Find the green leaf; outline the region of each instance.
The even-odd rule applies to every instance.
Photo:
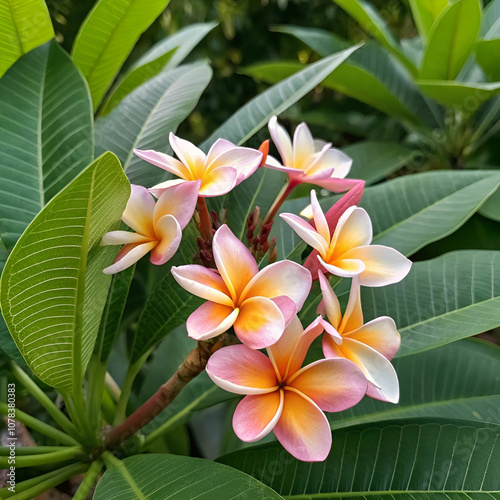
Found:
[[[496,221],[500,222],[500,191],[497,190],[485,203],[481,208],[479,212],[482,215]]]
[[[459,0],[449,5],[439,16],[433,25],[423,59],[419,77],[425,80],[454,80],[469,57],[474,46],[480,28],[481,14],[481,8],[479,0]]]
[[[491,0],[485,8],[482,14],[481,27],[480,32],[481,38],[487,39],[487,40],[500,37],[500,0]]]
[[[94,500],[108,500],[112,491],[114,500],[129,500],[133,498],[139,500],[163,500],[167,498],[175,498],[179,500],[197,499],[214,500],[227,500],[237,498],[246,498],[254,500],[266,500],[281,499],[279,495],[272,490],[251,477],[232,468],[203,459],[162,454],[150,454],[139,456],[132,456],[122,461],[114,460],[112,468],[107,471],[97,485],[94,496]]]
[[[395,116],[413,121],[417,118],[425,123],[434,124],[434,119],[427,103],[410,77],[393,58],[387,56],[387,52],[375,42],[368,42],[357,51],[328,78],[329,84],[338,86],[337,90],[374,107]],[[330,54],[334,49],[340,50],[346,43],[333,34],[323,30],[293,26],[276,26],[274,30],[294,36],[310,47],[320,55],[325,56]],[[367,85],[360,85],[356,78],[361,78]],[[382,101],[377,101],[377,95],[381,96]],[[380,82],[375,85],[374,79]],[[370,89],[373,83],[374,89]],[[343,69],[348,66],[347,70]]]
[[[500,176],[493,171],[443,171],[423,173],[399,177],[376,186],[366,188],[360,205],[367,210],[372,220],[374,236],[373,243],[394,247],[408,257],[431,242],[436,241],[452,233],[477,211],[487,198],[496,190],[500,180]],[[282,219],[276,221],[275,233],[278,237],[278,257],[282,258],[291,253],[301,240]],[[306,199],[298,199],[285,202],[280,212],[300,213],[310,202]],[[340,196],[334,195],[319,200],[325,211],[329,209]]]
[[[2,118],[0,129],[0,237],[7,249],[11,250],[22,232],[47,202],[89,164],[93,158],[93,130],[90,97],[84,80],[68,56],[54,41],[32,51],[14,64],[0,81],[0,114]]]
[[[22,56],[54,37],[54,33],[49,13],[46,4],[44,0],[5,0],[0,3],[0,32],[2,35],[0,41],[0,78],[12,64]]]
[[[235,113],[207,139],[199,146],[206,151],[219,138],[224,138],[236,144],[243,143],[264,126],[273,115],[278,115],[288,108],[315,87],[354,52],[360,46],[355,46],[325,58],[307,67],[281,82],[268,89],[252,99]]]
[[[401,62],[411,73],[415,73],[416,69],[413,64],[404,54],[400,46],[389,31],[384,20],[371,4],[363,0],[334,0],[337,4],[359,23],[364,30],[372,35]]]
[[[371,422],[386,421],[392,419],[421,417],[444,418],[456,418],[500,424],[500,414],[498,410],[500,402],[500,348],[489,343],[475,339],[464,339],[433,350],[393,360],[400,384],[400,402],[396,405],[391,405],[366,397],[358,405],[341,413],[328,415],[334,429]]]
[[[116,154],[120,160],[127,175],[132,183],[145,185],[150,187],[166,178],[166,172],[136,157],[133,152],[134,148],[143,149],[152,149],[166,153],[170,153],[169,132],[175,132],[179,124],[191,113],[211,78],[213,72],[206,63],[189,64],[170,71],[161,73],[136,89],[123,99],[112,112],[96,121],[96,156],[108,150]]]
[[[427,40],[434,22],[442,11],[449,5],[448,0],[410,0],[410,5],[413,17],[419,33],[423,40]]]
[[[332,432],[333,444],[332,450],[324,463],[309,463],[301,462],[289,456],[278,443],[257,446],[223,456],[218,461],[250,474],[289,499],[303,500],[345,498],[388,500],[406,500],[425,499],[441,500],[500,499],[500,425],[461,421],[443,421],[431,422],[422,419],[374,425],[361,426]]]
[[[121,322],[130,288],[135,270],[135,264],[125,270],[112,276],[111,284],[109,288],[108,295],[101,319],[95,349],[98,353],[100,361],[106,362],[110,355],[115,341],[120,332]]]
[[[113,247],[100,247],[99,242],[106,232],[116,228],[129,197],[130,187],[115,156],[109,153],[96,160],[69,185],[51,200],[25,231],[12,252],[2,274],[0,294],[0,302],[5,320],[18,347],[31,370],[44,382],[58,389],[71,393],[75,387],[81,386],[84,373],[94,346],[110,280],[102,271],[112,261],[117,249]]]
[[[146,5],[141,0],[99,0],[93,8],[80,28],[73,46],[72,55],[76,65],[80,68],[89,85],[93,101],[93,109],[96,110],[123,63],[135,45],[140,36],[162,12],[168,4],[170,0],[149,0]]]
[[[476,57],[477,61],[485,73],[488,80],[494,82],[498,82],[500,79],[500,70],[498,60],[498,56],[500,49],[500,38],[495,38],[497,39],[483,40],[479,41],[476,46]]]
[[[141,314],[131,353],[131,363],[135,362],[166,335],[184,322],[199,304],[203,301],[180,287],[169,272],[158,284],[150,294]],[[169,266],[183,265],[192,263],[193,255],[199,251],[196,244],[197,230],[193,221],[184,229],[180,247],[174,256],[169,262]]]
[[[458,108],[466,114],[472,114],[480,107],[500,92],[500,83],[464,83],[455,81],[421,80],[416,82],[422,92],[435,100],[441,104],[451,108]]]
[[[133,90],[162,71],[166,71],[175,68],[191,51],[216,25],[216,23],[200,23],[188,26],[174,34],[159,42],[154,46],[139,59],[130,68],[120,79],[102,107],[100,114],[102,116],[107,114],[127,95]]]

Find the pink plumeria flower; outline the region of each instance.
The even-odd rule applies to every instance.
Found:
[[[191,143],[170,133],[169,139],[171,147],[179,159],[178,160],[169,155],[151,150],[143,151],[135,149],[134,153],[140,158],[177,176],[179,179],[167,181],[159,184],[149,190],[157,197],[168,187],[179,182],[200,180],[201,184],[199,193],[200,197],[212,197],[224,195],[251,175],[259,166],[263,157],[263,153],[257,150],[243,147],[238,147],[225,139],[218,139],[206,154]]]
[[[100,245],[124,245],[116,257],[114,264],[103,270],[104,274],[113,274],[124,270],[131,266],[149,252],[151,252],[150,262],[156,265],[161,265],[165,263],[174,255],[178,248],[182,237],[182,231],[191,219],[196,205],[200,181],[196,181],[170,187],[155,201],[149,191],[141,186],[131,185],[131,194],[121,220],[136,232],[118,230],[106,233],[101,241]]]
[[[322,344],[324,354],[326,358],[345,358],[351,360],[361,369],[368,381],[367,395],[373,398],[397,404],[399,400],[399,385],[397,375],[390,361],[399,349],[400,343],[400,337],[393,319],[385,316],[374,319],[364,325],[360,295],[360,286],[357,279],[353,279],[349,301],[344,315],[342,317],[339,301],[324,275],[319,271],[319,276],[323,299],[318,309],[318,313],[326,314],[329,323],[321,319],[325,332]]]
[[[277,117],[273,116],[269,122],[268,126],[272,139],[280,154],[283,164],[279,163],[274,157],[268,156],[266,162],[266,167],[288,173],[291,185],[297,185],[301,183],[312,183],[334,192],[343,192],[363,181],[352,179],[345,179],[350,170],[352,163],[352,159],[337,149],[331,147],[331,143],[313,138],[309,129],[305,123],[300,123],[294,131],[293,144],[286,130],[277,122]]]
[[[314,248],[317,252],[315,256],[321,267],[333,275],[343,277],[351,277],[359,276],[359,283],[364,286],[379,287],[399,282],[407,275],[411,267],[411,262],[398,251],[390,247],[379,245],[371,245],[373,233],[370,217],[365,210],[356,206],[351,206],[343,213],[332,231],[316,197],[316,192],[311,190],[311,203],[314,216],[314,226],[295,215],[286,213],[280,215],[305,242]]]
[[[361,371],[351,362],[345,359],[322,359],[301,368],[308,349],[314,339],[322,333],[323,329],[318,318],[305,331],[296,316],[277,343],[267,348],[268,357],[260,351],[253,350],[243,345],[225,347],[214,353],[208,361],[207,372],[214,383],[229,392],[246,395],[237,406],[233,418],[233,427],[236,434],[241,440],[248,442],[258,441],[272,431],[286,450],[299,460],[313,462],[326,460],[332,444],[330,424],[322,411],[335,412],[342,411],[357,404],[366,393],[367,381]]]
[[[218,336],[232,327],[240,341],[254,349],[260,349],[275,343],[281,336],[285,327],[302,307],[310,289],[312,281],[310,272],[300,265],[290,261],[281,261],[270,265],[260,271],[253,256],[240,240],[236,238],[227,226],[223,225],[216,232],[213,239],[213,253],[217,271],[198,265],[189,265],[172,268],[172,273],[177,282],[189,292],[209,301],[199,307],[187,320],[187,330],[190,337],[199,340],[204,340]]]

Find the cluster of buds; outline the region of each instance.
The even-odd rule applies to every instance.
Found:
[[[247,226],[248,230],[246,235],[247,245],[251,253],[258,262],[268,253],[268,263],[271,264],[277,260],[276,239],[274,235],[269,242],[270,233],[272,228],[273,222],[263,223],[260,217],[260,207],[255,207],[254,211],[247,217]],[[256,230],[258,230],[257,235]]]

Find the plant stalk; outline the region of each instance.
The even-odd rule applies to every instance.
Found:
[[[212,222],[205,199],[204,197],[199,196],[197,202],[197,209],[199,216],[200,221],[199,222],[198,228],[202,237],[206,241],[212,241]]]
[[[100,459],[93,461],[77,491],[73,497],[73,500],[85,500],[98,479],[103,466],[103,461]]]
[[[15,467],[17,468],[41,466],[53,463],[62,462],[67,460],[78,459],[76,460],[87,458],[80,446],[76,446],[74,447],[68,447],[60,451],[30,455],[20,455],[15,457]],[[5,469],[11,466],[9,462],[10,457],[6,456],[0,456],[0,469]]]
[[[265,226],[266,224],[271,223],[284,202],[293,190],[293,189],[299,184],[295,181],[288,180],[279,193],[276,198],[268,212],[262,221],[261,228]]]

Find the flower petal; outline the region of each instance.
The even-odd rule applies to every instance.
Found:
[[[342,334],[358,329],[363,325],[363,316],[361,304],[359,276],[355,276],[352,280],[349,298],[343,318],[338,331]]]
[[[243,345],[235,345],[221,348],[212,355],[209,360],[206,369],[207,373],[214,383],[228,392],[239,394],[251,394],[253,395],[269,393],[278,390],[278,384],[275,371],[269,358],[260,352],[249,348]]]
[[[325,257],[329,246],[328,245],[324,238],[317,232],[311,224],[305,221],[298,216],[290,213],[283,213],[278,215],[297,233],[299,237]]]
[[[344,341],[341,347],[342,352],[346,358],[352,361],[359,367],[366,377],[368,381],[380,390],[380,399],[390,402],[395,403],[399,402],[399,384],[396,372],[390,361],[374,349],[358,341],[344,337]]]
[[[342,315],[339,301],[327,279],[321,271],[318,271],[320,286],[323,298],[318,309],[318,314],[321,314],[320,310],[321,306],[324,310],[329,321],[334,328],[338,329],[342,320]]]
[[[373,236],[372,224],[369,216],[365,210],[358,207],[352,206],[346,210],[340,218],[332,238],[333,254],[336,258],[350,258],[343,255],[347,252],[352,249],[370,244]]]
[[[114,274],[122,271],[133,265],[157,245],[157,241],[152,241],[154,242],[128,244],[123,247],[118,254],[113,264],[103,270],[103,274]]]
[[[356,340],[365,344],[377,351],[389,360],[391,360],[399,349],[401,341],[396,325],[393,319],[384,315],[369,322],[357,329],[351,332],[345,333],[346,338]]]
[[[363,195],[365,183],[364,181],[360,181],[337,201],[326,213],[325,216],[330,230],[330,234],[333,234],[335,230],[340,218],[349,207],[358,205]]]
[[[232,327],[238,316],[238,310],[228,306],[211,302],[206,302],[196,309],[189,317],[186,324],[188,335],[192,338],[198,340],[206,340],[217,336],[225,332]]]
[[[258,267],[254,258],[248,249],[231,231],[227,225],[222,225],[215,234],[213,240],[213,251],[215,263],[225,283],[229,290],[234,301],[237,301],[244,289],[251,280],[258,272]],[[281,293],[276,295],[282,295]]]
[[[186,266],[172,267],[171,271],[174,278],[184,289],[193,294],[204,299],[232,307],[234,306],[233,302],[230,297],[230,293],[221,276],[215,271],[200,265],[184,265]]]
[[[293,154],[292,143],[290,137],[286,131],[282,126],[278,124],[276,116],[273,116],[270,120],[268,124],[269,131],[272,139],[275,145],[279,152],[284,166],[289,167],[293,167]]]
[[[237,170],[231,167],[219,167],[204,175],[202,179],[202,184],[199,195],[203,197],[210,197],[221,196],[228,193],[230,191],[237,185],[238,175]]]
[[[285,323],[285,327],[288,326],[297,313],[297,307],[293,301],[289,297],[285,296],[279,296],[272,299],[271,300],[277,305],[281,312],[284,318]]]
[[[320,320],[319,320],[324,329],[326,334],[325,336],[329,338],[336,346],[342,344],[343,340],[342,336],[339,333],[336,328],[335,328],[328,322],[321,318]],[[339,357],[335,354],[330,356],[325,355],[325,357]],[[333,349],[336,353],[335,347]]]
[[[280,171],[289,174],[296,174],[297,170],[293,168],[287,167],[280,164],[273,156],[269,155],[268,155],[264,166],[271,169]]]
[[[320,255],[317,255],[317,258],[323,268],[333,275],[341,277],[346,277],[351,278],[360,274],[365,268],[364,264],[361,260],[351,259],[339,259],[331,263],[327,263],[322,259]]]
[[[158,199],[159,199],[165,190],[182,184],[188,182],[194,182],[192,181],[186,181],[182,179],[175,179],[171,180],[165,181],[156,185],[151,188],[149,188],[149,192],[153,195]]]
[[[270,299],[263,297],[253,297],[244,301],[239,311],[239,315],[234,325],[236,335],[242,343],[253,349],[261,349],[276,343],[283,333],[285,326],[285,319],[278,306]]]
[[[365,395],[367,388],[367,381],[361,370],[352,362],[346,359],[336,358],[338,359],[323,359],[315,362],[301,369],[288,384],[312,399],[321,410],[331,412],[343,411],[357,404]]]
[[[158,265],[162,265],[168,261],[176,252],[180,244],[182,236],[182,230],[176,218],[171,215],[165,215],[158,220],[155,228],[157,235],[160,240],[157,246],[152,250],[150,260],[152,264]]]
[[[221,138],[219,138],[211,147],[207,155],[206,161],[206,165],[209,167],[214,160],[219,156],[227,151],[237,147],[236,145],[229,141]]]
[[[333,177],[338,179],[342,179],[347,176],[351,168],[353,161],[349,156],[337,149],[333,148],[330,148],[320,153],[318,158],[310,168],[307,173],[312,175],[328,169],[334,167],[333,174],[328,177]]]
[[[233,418],[233,429],[240,440],[247,442],[254,442],[266,436],[274,427],[281,416],[283,407],[284,397],[282,389],[267,394],[257,395],[249,395],[243,398],[237,406]]]
[[[121,230],[117,230],[106,233],[101,240],[100,244],[101,246],[112,245],[120,245],[132,243],[144,243],[150,241],[150,238],[137,233],[126,231]]]
[[[325,334],[322,339],[322,350],[325,358],[345,358],[345,357],[340,348],[341,343],[336,342],[333,333],[327,326],[323,319],[323,325],[325,328]],[[342,341],[343,343],[343,339],[341,336]]]
[[[185,182],[166,188],[158,198],[154,212],[153,218],[153,222],[156,226],[158,220],[165,215],[172,215],[177,221],[182,229],[184,229],[193,215],[197,202],[199,190],[202,182],[198,180],[193,182]]]
[[[199,179],[202,177],[205,165],[206,155],[197,147],[188,141],[175,136],[171,131],[169,137],[169,141],[172,148],[177,156],[190,172],[189,180]]]
[[[252,278],[241,295],[241,300],[244,300],[248,297],[266,297],[272,299],[281,296],[287,296],[295,303],[297,310],[301,309],[311,289],[312,280],[309,271],[302,266],[292,261],[285,260],[268,265]]]
[[[332,177],[328,178],[319,178],[315,179],[313,183],[323,188],[336,193],[341,193],[349,190],[354,188],[360,184],[364,185],[365,181],[358,179],[342,179],[335,177],[335,170]]]
[[[140,158],[179,177],[185,180],[191,180],[191,176],[188,168],[178,160],[166,154],[152,150],[142,150],[134,149],[134,154]]]
[[[306,171],[311,163],[313,162],[315,151],[314,140],[310,131],[306,124],[302,121],[295,129],[293,140],[293,166],[298,169]]]
[[[313,249],[312,251],[306,259],[303,266],[310,271],[313,281],[318,280],[318,271],[324,269],[322,265],[318,259],[319,255],[317,250]]]
[[[155,202],[148,190],[144,187],[131,184],[131,194],[124,211],[122,217],[123,222],[136,232],[152,239],[156,239],[155,236],[152,219],[155,207]]]
[[[329,423],[322,411],[308,398],[291,390],[284,390],[284,403],[281,417],[273,430],[277,438],[283,446],[291,455],[300,460],[310,462],[322,461],[326,459],[330,451],[332,439]]]
[[[322,236],[327,243],[327,247],[330,242],[330,230],[327,221],[319,203],[316,195],[316,191],[312,189],[311,194],[311,205],[313,213],[314,223],[316,231]]]
[[[233,146],[233,148],[224,152],[211,161],[213,162],[208,164],[207,171],[217,168],[229,166],[237,170],[238,174],[236,183],[238,184],[255,172],[260,164],[263,157],[262,152],[250,148]]]
[[[400,282],[409,272],[412,264],[410,260],[393,248],[380,245],[372,245],[355,248],[343,255],[343,259],[358,259],[362,261],[365,266],[365,268],[360,275],[360,284],[364,286],[379,287]]]

